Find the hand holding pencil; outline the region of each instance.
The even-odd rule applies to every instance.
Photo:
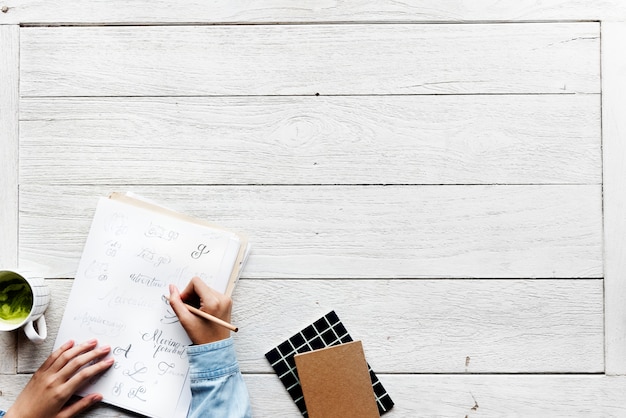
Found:
[[[181,293],[174,285],[170,285],[170,304],[190,338],[194,344],[205,344],[225,339],[230,336],[230,330],[237,330],[230,324],[231,318],[232,302],[231,298],[214,290],[207,285],[199,277],[194,277]],[[202,314],[208,314],[212,319]]]

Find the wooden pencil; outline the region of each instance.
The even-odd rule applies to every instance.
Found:
[[[228,329],[234,332],[238,332],[238,327],[235,326],[226,321],[205,312],[188,304],[184,303],[188,310],[194,314],[200,317],[204,318]],[[169,302],[170,300],[168,297],[167,299]]]

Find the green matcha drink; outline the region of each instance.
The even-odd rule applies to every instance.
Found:
[[[6,324],[18,324],[24,321],[30,313],[33,302],[33,297],[31,289],[26,280],[19,275],[15,273],[7,271],[0,271],[0,321]]]

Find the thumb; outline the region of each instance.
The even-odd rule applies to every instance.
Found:
[[[98,394],[91,394],[84,397],[61,410],[54,418],[70,418],[75,416],[84,411],[93,405],[99,402],[103,399],[102,395]]]
[[[183,325],[191,320],[193,320],[194,316],[187,308],[181,298],[178,290],[174,284],[170,284],[169,288],[170,292],[170,296],[169,301],[170,301],[170,305],[173,309],[175,313]]]

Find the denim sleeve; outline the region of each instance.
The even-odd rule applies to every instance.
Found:
[[[190,368],[190,375],[192,398],[191,404],[188,414],[188,418],[207,417],[252,418],[249,395],[237,361],[232,338],[208,344],[188,346],[187,351]]]
[[[5,411],[0,410],[0,417],[3,417],[5,415]]]

